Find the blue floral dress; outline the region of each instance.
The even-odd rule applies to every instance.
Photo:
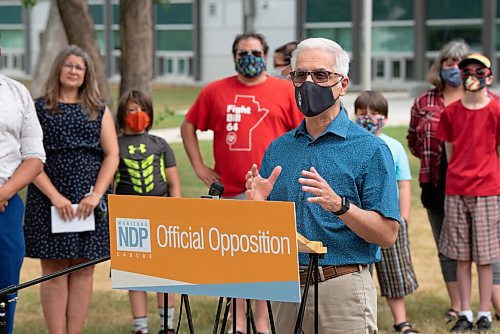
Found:
[[[104,107],[98,112],[96,119],[90,119],[80,103],[59,103],[58,107],[61,113],[51,114],[45,106],[44,98],[35,99],[35,105],[38,117],[43,130],[43,142],[47,157],[44,170],[59,192],[75,204],[79,203],[85,195],[95,183],[103,160],[104,153],[100,144],[100,136]],[[82,258],[93,259],[109,255],[109,235],[107,209],[107,195],[104,196],[94,212],[95,218],[95,231],[72,233],[60,233],[52,234],[51,229],[51,201],[32,183],[28,189],[24,227],[26,247],[26,256],[35,258],[58,259],[67,259]]]

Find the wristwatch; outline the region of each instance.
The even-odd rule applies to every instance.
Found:
[[[344,214],[349,210],[350,206],[350,202],[345,196],[341,196],[341,209],[332,213],[336,215],[337,216],[339,216]]]

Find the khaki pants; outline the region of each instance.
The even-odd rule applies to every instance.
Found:
[[[358,272],[337,277],[318,284],[319,298],[319,334],[342,334],[346,333],[359,334],[378,334],[377,323],[377,294],[370,272],[366,269]],[[294,329],[296,320],[300,305],[293,303],[273,302],[272,306],[276,327],[277,334],[292,334]],[[303,334],[314,334],[314,285],[310,285],[302,329]]]

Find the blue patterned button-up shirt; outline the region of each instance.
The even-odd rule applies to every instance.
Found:
[[[338,195],[345,196],[355,205],[365,210],[375,211],[388,218],[396,220],[400,218],[396,181],[393,161],[389,148],[383,141],[349,120],[345,110],[341,109],[338,115],[321,135],[314,139],[308,134],[304,120],[298,127],[275,140],[268,148],[264,156],[260,171],[262,177],[268,178],[275,166],[282,165],[282,171],[269,197],[273,201],[295,201],[297,231],[309,239],[322,241],[329,251],[320,261],[321,265],[369,264],[379,261],[381,256],[379,246],[368,242],[359,237],[336,216],[332,212],[326,211],[318,204],[307,202],[307,198],[314,195],[301,190],[301,184],[297,181],[301,176],[301,171],[314,167]],[[308,254],[299,254],[300,265],[308,265]]]

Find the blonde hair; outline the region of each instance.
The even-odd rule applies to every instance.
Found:
[[[61,88],[60,77],[61,70],[68,56],[73,55],[82,58],[85,64],[85,72],[83,84],[78,88],[78,92],[83,109],[88,113],[90,117],[94,117],[102,107],[103,103],[100,98],[100,94],[97,82],[94,64],[87,52],[75,45],[70,45],[58,54],[53,64],[48,78],[44,86],[43,96],[45,99],[45,104],[49,111],[54,114],[60,112],[57,107]]]
[[[442,48],[438,56],[434,61],[426,76],[427,81],[436,87],[437,90],[442,91],[444,88],[445,84],[442,79],[440,73],[442,68],[442,64],[446,59],[451,58],[460,61],[467,56],[470,52],[469,47],[463,39],[457,39],[449,42]]]

